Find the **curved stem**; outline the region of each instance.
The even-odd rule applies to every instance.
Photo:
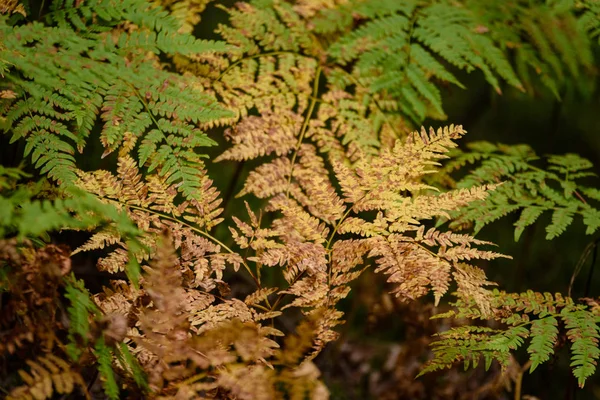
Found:
[[[137,210],[154,214],[159,216],[167,220],[181,224],[189,228],[196,233],[197,233],[212,241],[214,243],[220,246],[224,249],[231,254],[239,254],[232,250],[227,246],[209,233],[202,230],[186,222],[167,214],[146,208],[134,205],[128,204],[118,200],[112,199],[107,199],[122,205],[122,206]],[[262,288],[260,282],[256,277],[246,262],[242,258],[242,264],[247,271],[255,282],[258,288]]]
[[[275,309],[282,300],[288,293],[283,293],[278,296],[273,305],[271,308],[271,311],[274,311]],[[304,270],[296,276],[289,286],[290,287],[295,283],[303,276],[306,271],[307,270]]]

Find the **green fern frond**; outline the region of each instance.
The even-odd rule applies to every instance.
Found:
[[[96,341],[94,348],[96,357],[98,362],[98,369],[103,385],[105,393],[110,400],[118,400],[120,391],[112,366],[113,355],[111,349],[104,343],[104,339],[101,338]]]
[[[67,346],[68,355],[75,361],[77,361],[81,353],[80,347],[76,344],[81,341],[85,344],[88,342],[90,333],[90,318],[94,318],[100,314],[100,310],[91,298],[89,292],[85,287],[83,281],[75,279],[73,275],[67,282],[65,296],[70,302],[67,310],[69,315],[69,338],[70,342]]]
[[[106,149],[105,156],[120,146],[126,138],[140,147],[140,165],[148,162],[151,169],[160,168],[161,174],[181,183],[181,190],[185,197],[193,198],[198,183],[188,171],[196,168],[201,162],[196,148],[215,144],[198,126],[232,115],[217,104],[214,98],[198,89],[191,79],[157,68],[151,60],[142,56],[145,51],[167,55],[195,55],[226,51],[230,48],[224,42],[200,41],[189,34],[177,33],[177,22],[159,8],[150,8],[146,1],[134,0],[114,3],[100,0],[77,5],[71,1],[55,2],[47,20],[59,27],[45,26],[39,23],[13,27],[3,18],[0,22],[0,30],[6,39],[0,51],[0,57],[12,65],[8,78],[18,97],[9,101],[5,126],[13,140],[26,139],[26,155],[30,154],[36,167],[60,183],[71,184],[76,180],[75,151],[83,151],[92,128],[97,124],[102,124],[101,141]],[[141,30],[122,32],[116,25],[125,21],[137,24]],[[102,33],[109,29],[117,36],[114,40]]]
[[[148,390],[148,382],[146,374],[140,365],[137,359],[131,352],[128,345],[122,342],[118,346],[118,351],[116,355],[123,369],[130,373],[134,381],[138,386],[144,390]]]
[[[458,362],[465,362],[465,368],[481,357],[498,361],[502,364],[507,360],[511,352],[522,346],[527,338],[530,342],[527,350],[531,363],[530,372],[549,360],[556,347],[562,345],[558,339],[562,325],[571,343],[571,367],[580,387],[594,374],[600,353],[598,342],[600,338],[600,317],[595,309],[574,303],[572,299],[559,294],[541,293],[530,291],[519,294],[493,290],[491,304],[495,320],[507,326],[503,330],[469,325],[452,329],[439,335],[440,340],[432,343],[434,358],[426,364],[425,368],[421,374],[449,367]],[[455,301],[456,308],[435,318],[452,318],[485,319],[473,299]]]
[[[481,358],[483,357],[486,370],[490,367],[492,362],[496,360],[504,364],[508,361],[508,353],[504,351],[493,350],[482,345],[488,337],[498,334],[503,332],[488,327],[464,326],[463,327],[453,328],[438,335],[440,339],[435,341],[431,344],[434,358],[425,364],[417,376],[418,377],[428,373],[444,369],[449,368],[458,362],[463,362],[466,370],[470,367],[477,367]]]
[[[587,0],[579,2],[580,8],[584,10],[578,22],[579,27],[585,32],[589,34],[591,38],[598,38],[598,43],[600,43],[600,5],[597,1],[593,0]]]
[[[533,321],[531,327],[531,334],[532,338],[529,346],[527,350],[530,355],[531,363],[530,372],[532,372],[541,364],[549,360],[550,356],[554,353],[554,347],[557,342],[558,330],[557,326],[558,324],[557,319],[553,316],[550,316],[538,319]]]
[[[539,207],[527,207],[522,210],[519,220],[515,223],[515,227],[514,238],[517,242],[527,226],[534,224],[539,217],[544,211],[544,209]]]
[[[34,199],[44,187],[40,184],[33,186],[20,185],[15,189],[11,190],[24,175],[19,169],[4,169],[0,170],[0,184],[4,189],[0,188],[0,237],[6,237],[10,235],[16,235],[20,238],[31,237],[38,237],[48,232],[61,229],[90,230],[107,223],[113,223],[116,230],[128,240],[133,240],[140,232],[124,213],[119,211],[113,206],[102,203],[94,196],[72,187],[63,191],[62,198],[38,200]]]
[[[551,240],[563,233],[566,229],[573,221],[573,215],[570,211],[565,209],[561,209],[554,212],[552,216],[552,220],[551,224],[546,227],[546,233],[547,231],[546,239]]]
[[[538,81],[547,87],[558,99],[561,95],[561,87],[570,82],[574,83],[583,93],[587,89],[577,80],[580,75],[592,73],[594,64],[590,39],[592,35],[583,27],[590,18],[580,11],[586,2],[545,2],[525,4],[519,1],[510,1],[494,3],[483,3],[475,1],[466,1],[464,6],[476,13],[481,24],[479,28],[487,34],[504,52],[510,49],[514,54],[514,68],[518,72],[519,78],[529,92],[534,92]]]
[[[571,313],[564,310],[561,314],[567,329],[567,336],[572,343],[571,348],[571,367],[573,367],[573,374],[577,378],[579,386],[583,387],[587,378],[594,374],[596,370],[597,361],[600,356],[600,349],[598,346],[600,335],[600,317],[580,309]]]
[[[547,157],[548,166],[546,171],[535,164],[538,158],[528,146],[519,145],[511,146],[478,142],[470,145],[470,151],[456,151],[452,154],[457,156],[445,166],[443,174],[435,179],[448,181],[459,187],[470,187],[487,183],[501,183],[486,200],[466,207],[452,215],[451,227],[467,227],[473,224],[475,232],[509,213],[521,210],[521,214],[515,225],[515,240],[519,239],[527,226],[533,225],[544,212],[552,212],[552,221],[546,228],[548,241],[560,236],[572,224],[575,216],[580,216],[586,227],[586,234],[593,234],[600,226],[599,197],[596,190],[582,185],[585,179],[596,175],[590,171],[593,166],[590,161],[573,154],[561,155],[551,155]],[[473,169],[465,176],[455,183],[451,177],[451,172],[467,166]]]
[[[377,13],[369,12],[363,17],[369,20],[359,28],[342,35],[328,50],[329,55],[343,65],[354,61],[353,73],[357,79],[367,85],[373,93],[386,92],[402,105],[402,111],[418,123],[427,116],[444,117],[439,89],[432,81],[432,77],[462,86],[450,71],[437,58],[467,71],[481,70],[490,84],[500,91],[497,75],[513,86],[522,87],[503,53],[489,37],[475,32],[476,20],[467,8],[457,7],[453,4],[423,4],[418,7],[416,3],[409,2]],[[354,7],[340,7],[338,14],[351,11],[353,15],[361,15],[359,4]]]

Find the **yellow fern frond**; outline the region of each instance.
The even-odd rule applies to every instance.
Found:
[[[118,231],[109,228],[96,233],[81,246],[80,246],[70,254],[73,255],[83,251],[88,251],[100,249],[116,244],[121,244],[121,238]]]

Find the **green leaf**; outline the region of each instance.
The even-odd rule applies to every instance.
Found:
[[[572,311],[566,308],[561,311],[561,317],[564,321],[567,329],[567,336],[572,343],[571,348],[572,355],[570,364],[573,368],[573,374],[578,380],[579,387],[583,387],[587,378],[595,373],[597,361],[600,356],[600,350],[598,347],[598,341],[600,337],[600,329],[598,325],[600,318],[589,311],[583,310]]]
[[[550,355],[554,353],[554,346],[557,340],[558,331],[556,318],[551,316],[532,321],[531,332],[532,338],[529,346],[527,350],[530,355],[531,363],[530,373],[534,371],[538,366],[549,359]]]
[[[76,280],[73,274],[68,280],[65,289],[65,297],[70,301],[70,305],[66,308],[69,316],[69,338],[70,342],[68,348],[69,355],[73,360],[77,360],[80,353],[76,345],[80,340],[87,343],[90,326],[90,319],[100,314],[100,310],[93,301],[82,280]]]
[[[119,343],[117,356],[124,370],[130,372],[134,380],[139,387],[145,390],[148,390],[148,386],[147,377],[144,371],[138,362],[136,358],[131,352],[127,344],[122,342],[123,343]]]
[[[546,227],[546,233],[547,231],[546,239],[551,240],[561,235],[572,222],[573,220],[573,215],[571,211],[566,209],[560,209],[553,212],[552,218],[552,223]]]
[[[544,211],[544,209],[540,207],[527,207],[522,210],[519,220],[515,224],[514,240],[517,242],[524,231],[526,227],[532,225]]]
[[[586,234],[590,235],[594,233],[600,226],[600,210],[590,208],[586,208],[582,213],[583,217],[583,221],[586,226]]]
[[[103,338],[101,338],[96,342],[95,351],[98,363],[98,369],[103,385],[105,393],[110,400],[119,400],[119,389],[112,366],[112,352],[106,345]]]

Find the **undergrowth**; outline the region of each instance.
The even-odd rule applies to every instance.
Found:
[[[517,211],[515,240],[544,213],[552,213],[546,239],[561,236],[578,217],[590,236],[600,228],[600,191],[590,183],[592,164],[576,154],[550,155],[543,164],[529,146],[473,142],[463,151],[456,147],[466,131],[459,125],[422,129],[425,118],[445,120],[442,92],[448,86],[466,87],[457,77],[462,72],[479,72],[498,94],[510,87],[532,94],[546,89],[559,99],[565,85],[590,96],[590,86],[580,83],[596,73],[594,55],[600,36],[600,9],[597,1],[498,2],[456,1],[299,1],[256,0],[223,7],[228,19],[215,30],[220,40],[202,40],[194,35],[208,1],[54,0],[48,4],[2,1],[0,57],[0,124],[12,142],[23,143],[22,167],[0,166],[0,263],[2,307],[0,352],[17,372],[1,379],[10,399],[44,399],[59,395],[92,398],[100,385],[106,398],[321,399],[329,396],[314,360],[328,343],[337,340],[344,316],[339,306],[362,274],[384,274],[391,294],[400,302],[430,301],[450,321],[432,343],[433,358],[422,367],[420,374],[441,370],[462,362],[466,368],[497,361],[505,371],[515,366],[518,348],[526,345],[525,363],[533,372],[562,346],[570,347],[572,373],[581,387],[595,371],[599,356],[600,308],[593,298],[578,300],[559,293],[509,293],[493,287],[478,261],[510,257],[474,235],[486,225]],[[240,184],[245,206],[232,209],[233,200],[217,190],[219,162],[235,162],[250,169]],[[97,260],[96,271],[111,280],[96,292],[73,262],[88,251]],[[60,242],[58,232],[74,231],[86,241],[72,250]],[[224,138],[228,142],[211,161],[205,153]]]

